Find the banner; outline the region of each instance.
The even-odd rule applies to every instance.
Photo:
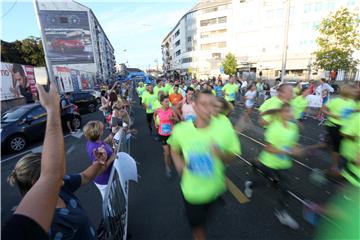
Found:
[[[30,66],[17,64],[7,63],[1,62],[1,86],[0,90],[1,94],[1,101],[23,97],[25,97],[27,102],[33,102],[33,97],[37,97],[37,91],[35,85],[34,67]]]
[[[88,72],[81,72],[81,85],[82,89],[92,89],[94,87],[94,83],[93,74],[92,74]]]
[[[71,69],[71,78],[73,86],[74,91],[76,92],[81,90],[82,89],[81,86],[80,71],[78,70]]]
[[[305,98],[308,100],[308,106],[310,107],[317,108],[321,108],[322,106],[322,97],[319,95],[309,95]]]
[[[60,93],[72,92],[74,90],[73,86],[73,82],[71,76],[71,69],[66,67],[55,67],[54,76],[55,74],[55,79],[58,84],[59,89]]]
[[[39,20],[44,30],[45,39],[44,41],[47,47],[47,54],[52,64],[67,64],[90,63],[94,63],[93,44],[92,46],[91,34],[89,25],[88,12],[86,11],[72,11],[50,10],[39,10],[40,17]]]

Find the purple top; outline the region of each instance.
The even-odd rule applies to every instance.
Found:
[[[102,146],[100,145],[104,145],[104,147],[107,153],[108,159],[112,154],[112,148],[106,143],[102,141],[100,141],[100,143],[89,141],[88,141],[86,146],[88,155],[93,162],[96,160],[94,153],[93,155],[93,150],[98,148]],[[94,182],[100,185],[107,185],[110,175],[113,163],[111,163],[111,165],[100,175],[95,178]]]

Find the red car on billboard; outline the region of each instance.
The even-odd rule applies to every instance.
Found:
[[[85,47],[83,42],[82,40],[74,39],[54,39],[53,41],[52,39],[51,45],[54,51],[59,51],[63,53],[66,52],[83,51]]]

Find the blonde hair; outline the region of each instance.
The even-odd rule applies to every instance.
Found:
[[[91,141],[98,141],[103,133],[103,123],[99,121],[91,121],[87,123],[83,128],[84,135],[86,138],[87,139]]]
[[[352,93],[354,88],[353,86],[349,84],[345,84],[345,85],[341,87],[340,94],[341,96],[346,98],[350,98],[352,97]]]
[[[8,182],[13,186],[17,185],[22,195],[25,195],[31,188],[35,182],[39,179],[41,171],[41,153],[30,153],[21,158],[16,164],[11,174],[8,178]]]

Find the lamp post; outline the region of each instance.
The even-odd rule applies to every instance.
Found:
[[[286,8],[285,18],[284,37],[283,53],[282,58],[282,63],[281,78],[281,82],[285,81],[284,80],[286,69],[287,54],[288,44],[288,36],[289,28],[290,10],[290,0],[286,0],[287,7]]]

